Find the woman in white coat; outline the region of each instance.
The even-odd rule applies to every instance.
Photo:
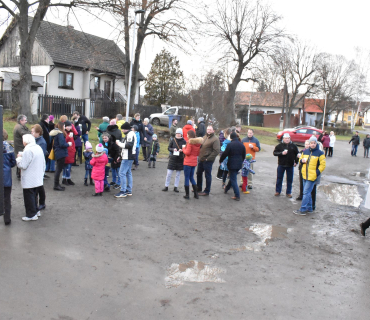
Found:
[[[333,131],[331,131],[330,134],[330,139],[329,150],[328,157],[332,157],[333,155],[333,149],[335,144],[336,138]]]
[[[18,153],[16,161],[17,161],[17,166],[21,171],[21,182],[23,190],[24,203],[26,211],[26,216],[21,219],[24,221],[30,221],[37,220],[41,213],[37,211],[36,197],[36,193],[39,187],[43,185],[43,180],[45,169],[45,159],[43,151],[40,146],[36,144],[35,139],[31,134],[26,134],[22,137],[25,148],[24,148],[23,152]]]

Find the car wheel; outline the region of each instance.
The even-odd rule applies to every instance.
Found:
[[[158,126],[160,125],[160,120],[158,118],[154,118],[152,121],[152,124]]]

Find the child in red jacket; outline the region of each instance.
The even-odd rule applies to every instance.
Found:
[[[94,196],[102,196],[103,194],[104,189],[105,167],[108,162],[108,158],[105,152],[104,153],[104,148],[102,144],[99,143],[96,147],[96,154],[92,155],[92,159],[89,164],[93,167],[91,176],[95,183],[95,194],[92,195]]]

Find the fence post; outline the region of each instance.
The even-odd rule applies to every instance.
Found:
[[[86,98],[85,101],[85,116],[88,118],[90,118],[90,98]]]

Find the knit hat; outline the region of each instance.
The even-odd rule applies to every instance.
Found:
[[[246,160],[251,160],[253,157],[251,154],[246,154]]]
[[[52,115],[49,116],[49,121],[53,121],[54,120],[54,116]]]
[[[283,138],[290,138],[290,137],[289,133],[284,133]]]
[[[153,133],[152,138],[157,138],[157,136],[158,135],[154,134]]]
[[[96,151],[100,153],[104,151],[104,147],[103,146],[100,142],[96,147]]]
[[[309,142],[314,141],[316,144],[317,142],[317,138],[315,136],[311,136],[309,139]]]
[[[108,124],[109,120],[109,117],[103,117],[103,122],[107,122]]]
[[[131,128],[130,124],[127,122],[125,122],[121,127],[121,129],[126,130],[130,130]]]
[[[176,129],[176,134],[180,134],[183,135],[183,130],[181,128],[177,128],[179,129]]]
[[[193,125],[192,120],[188,120],[187,123],[188,124],[192,125],[192,123]]]
[[[68,120],[66,121],[64,122],[66,123],[64,123],[66,127],[68,126],[72,126],[72,123]]]
[[[239,138],[238,137],[238,136],[236,132],[235,131],[231,133],[230,138],[231,140]]]
[[[204,117],[201,117],[197,120],[201,122],[202,121],[204,121]]]
[[[90,142],[88,140],[85,144],[85,146],[86,150],[91,149],[92,149],[92,146]]]
[[[137,131],[138,131],[138,126],[137,125],[133,125],[134,130]]]
[[[116,125],[116,119],[112,119],[111,121],[110,119],[110,125]]]

